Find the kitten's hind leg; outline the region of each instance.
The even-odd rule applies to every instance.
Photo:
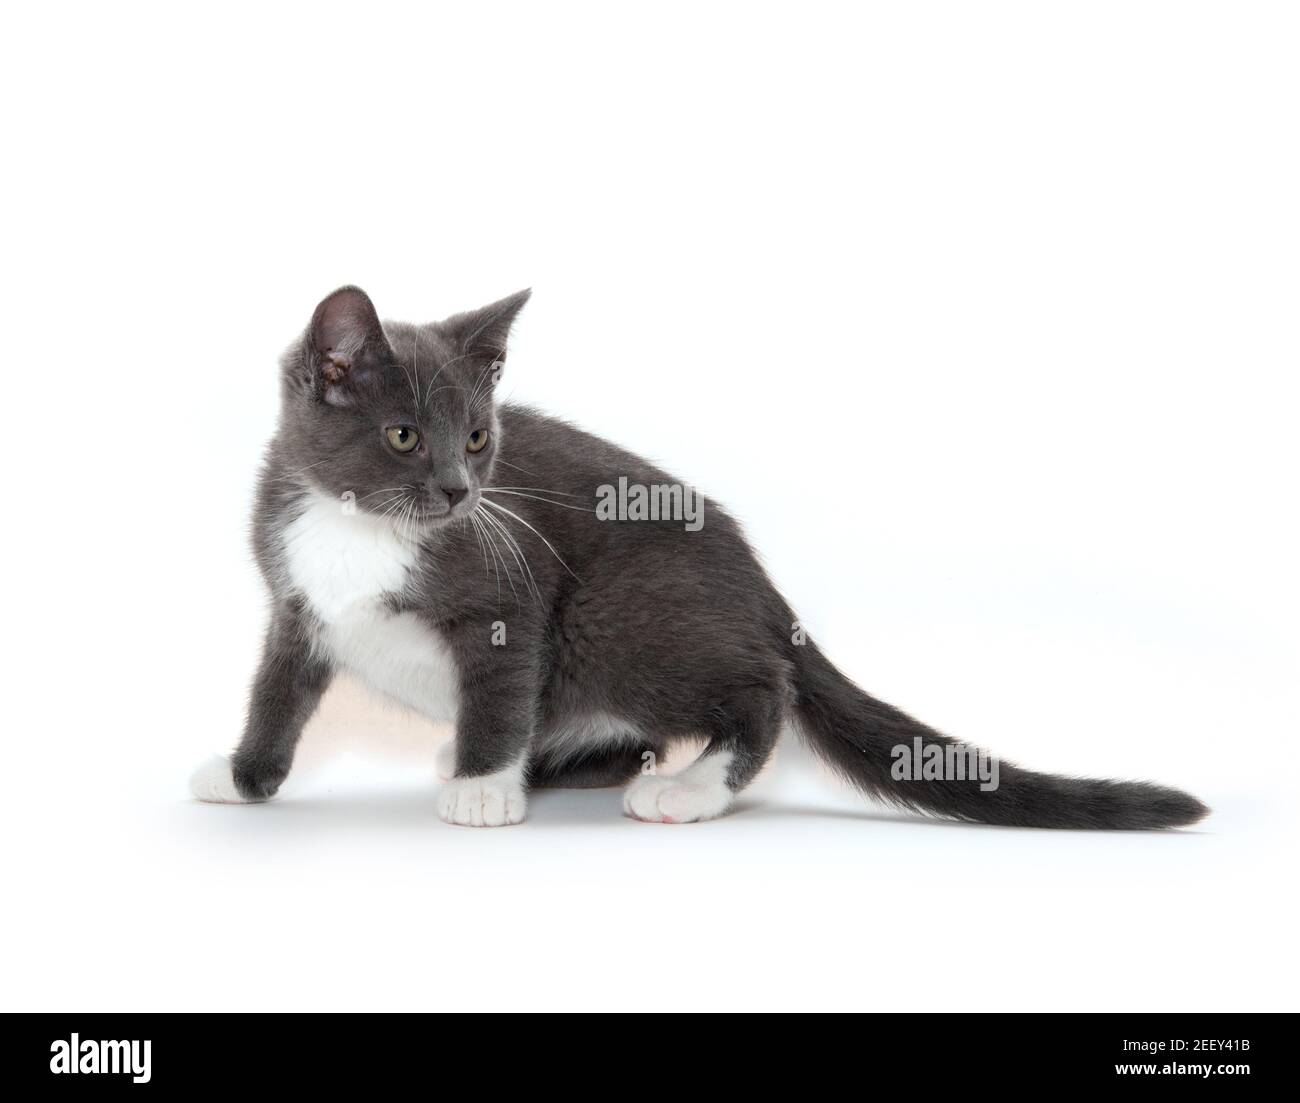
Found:
[[[624,792],[624,810],[630,817],[647,822],[685,823],[716,818],[728,810],[739,792],[751,782],[769,756],[779,736],[781,717],[776,697],[766,700],[761,698],[745,705],[714,725],[710,740],[701,754],[690,766],[671,777],[652,773],[635,778]]]

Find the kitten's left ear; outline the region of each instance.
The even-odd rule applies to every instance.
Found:
[[[316,308],[306,336],[307,352],[320,397],[334,406],[350,404],[357,389],[392,353],[372,302],[364,291],[354,286],[345,286],[328,295]]]
[[[511,328],[519,312],[531,296],[531,289],[526,289],[473,311],[455,315],[440,323],[440,329],[461,347],[466,354],[496,361],[505,361],[507,339]]]

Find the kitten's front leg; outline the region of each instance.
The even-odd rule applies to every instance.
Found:
[[[466,826],[497,826],[523,822],[526,805],[525,783],[536,705],[536,664],[523,646],[513,641],[510,649],[486,647],[479,641],[458,640],[457,655],[460,668],[460,699],[455,744],[455,767],[453,776],[442,785],[438,795],[438,813],[445,822]]]
[[[198,800],[216,803],[248,803],[270,800],[288,774],[301,733],[333,675],[329,666],[312,653],[309,634],[299,607],[285,603],[273,611],[258,672],[253,684],[244,734],[232,758],[218,755],[198,769],[191,779],[191,791]]]

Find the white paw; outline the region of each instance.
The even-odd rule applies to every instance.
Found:
[[[249,799],[241,795],[235,786],[230,759],[221,755],[214,755],[194,771],[190,778],[189,784],[191,793],[197,800],[212,803],[250,803]]]
[[[642,775],[629,784],[624,793],[624,809],[627,814],[641,821],[668,823],[687,823],[714,818],[723,814],[731,805],[735,795],[725,782],[732,755],[727,752],[719,752],[700,759],[676,776]]]
[[[448,782],[455,774],[455,740],[451,739],[439,745],[435,753],[435,768],[438,779],[443,782]]]
[[[520,823],[525,819],[526,799],[522,781],[522,769],[512,769],[488,775],[451,779],[444,783],[438,794],[438,814],[443,821],[464,826],[489,827]]]

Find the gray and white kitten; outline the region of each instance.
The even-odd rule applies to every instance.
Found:
[[[455,723],[454,754],[438,797],[438,814],[451,823],[486,827],[521,822],[532,787],[625,785],[624,809],[640,820],[680,823],[721,816],[763,765],[786,724],[798,730],[833,768],[868,794],[924,812],[992,824],[1068,828],[1160,828],[1193,823],[1207,812],[1199,800],[1177,790],[1143,783],[1061,778],[1000,764],[996,789],[974,776],[899,777],[899,747],[927,752],[962,746],[860,690],[805,638],[731,517],[709,502],[704,524],[601,516],[598,487],[677,485],[675,480],[636,456],[552,417],[495,400],[508,332],[529,292],[429,325],[381,323],[365,292],[346,286],[327,297],[282,360],[282,410],[258,489],[254,523],[255,554],[273,596],[273,609],[242,739],[232,758],[216,758],[195,773],[192,789],[201,800],[244,802],[270,799],[289,773],[300,734],[336,671],[344,671],[431,720]],[[672,741],[703,738],[705,747],[693,764],[671,777],[649,767]]]

